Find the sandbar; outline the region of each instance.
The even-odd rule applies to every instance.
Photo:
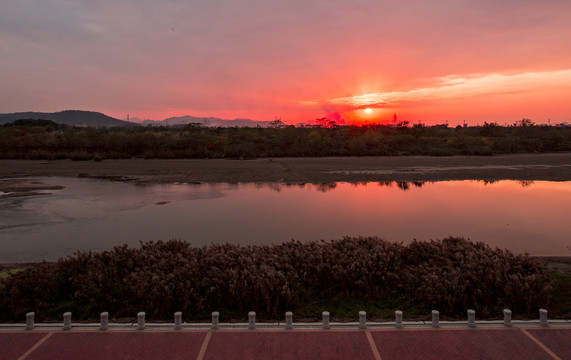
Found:
[[[292,158],[263,158],[251,160],[211,159],[177,159],[173,160],[153,159],[137,159],[90,161],[59,160],[55,161],[23,160],[0,160],[0,179],[47,176],[86,177],[142,183],[249,183],[253,182],[284,183],[374,182],[385,181],[429,181],[474,180],[494,181],[505,180],[536,181],[571,181],[571,153],[551,153],[547,154],[518,154],[487,156],[461,156],[441,157],[419,156],[355,157]]]

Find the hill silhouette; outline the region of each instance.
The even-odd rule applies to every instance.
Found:
[[[257,121],[249,119],[242,119],[238,118],[231,120],[222,119],[213,117],[201,117],[187,116],[173,117],[162,120],[147,120],[141,121],[129,122],[111,117],[99,112],[76,110],[66,110],[64,111],[50,113],[44,112],[24,112],[0,114],[0,125],[10,123],[19,120],[49,120],[58,124],[62,124],[74,126],[101,127],[116,127],[140,125],[141,126],[183,126],[187,124],[199,124],[208,127],[268,127],[273,121]]]
[[[244,119],[238,118],[230,120],[212,117],[179,116],[181,117],[171,117],[160,121],[152,120],[144,120],[139,124],[143,126],[180,126],[193,123],[202,125],[208,127],[268,127],[272,121],[257,121],[249,119]]]
[[[127,126],[132,125],[128,122],[113,118],[99,112],[76,110],[67,110],[53,113],[39,112],[25,112],[0,114],[0,124],[4,124],[13,122],[17,120],[28,119],[33,119],[50,120],[60,124],[79,126],[101,127]]]

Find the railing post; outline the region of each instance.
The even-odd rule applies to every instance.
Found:
[[[330,316],[330,314],[328,311],[324,311],[323,313],[322,311],[322,328],[326,330],[330,328],[329,320]]]
[[[212,312],[212,320],[211,329],[214,330],[218,330],[219,328],[219,312],[215,311],[216,312]]]
[[[547,327],[548,325],[547,319],[548,311],[545,309],[540,309],[539,312],[540,316],[540,320],[539,322],[540,326]]]
[[[254,311],[250,311],[252,312],[249,312],[248,317],[249,317],[248,330],[255,330],[256,327],[255,320],[256,313]]]
[[[475,322],[475,310],[470,309],[467,311],[468,319],[468,327],[472,328],[476,327]]]
[[[293,323],[292,319],[293,317],[293,313],[289,311],[285,313],[286,319],[286,324],[285,326],[286,330],[290,330],[293,329]]]
[[[102,312],[100,315],[100,330],[107,330],[108,328],[108,319],[109,313],[107,312]]]
[[[434,328],[439,328],[439,311],[435,310],[434,310],[432,312],[432,319],[431,326]]]
[[[144,330],[145,328],[145,312],[139,312],[137,315],[137,330]]]
[[[359,314],[359,329],[365,329],[367,328],[366,323],[366,312],[364,311],[360,311]]]
[[[178,311],[180,312],[175,312],[174,317],[174,326],[175,330],[179,330],[182,329],[182,312]]]
[[[26,330],[31,330],[35,327],[34,322],[35,313],[33,312],[28,312],[26,315]]]
[[[504,320],[504,326],[507,327],[511,327],[512,325],[511,320],[512,314],[511,310],[507,309],[505,309],[503,310]]]
[[[395,311],[395,327],[401,329],[399,328],[403,328],[403,312],[399,310]]]
[[[63,315],[63,330],[70,330],[71,328],[71,317],[72,313],[70,312],[65,312]]]

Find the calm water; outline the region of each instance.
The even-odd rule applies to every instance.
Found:
[[[400,184],[388,183],[305,185],[247,184],[186,185],[138,185],[88,179],[60,178],[33,179],[46,183],[66,186],[63,190],[50,191],[50,196],[0,199],[0,262],[22,262],[57,259],[80,250],[106,250],[120,244],[138,245],[139,241],[185,239],[196,247],[212,243],[269,244],[291,240],[333,239],[345,236],[374,235],[392,241],[408,242],[415,238],[421,240],[451,236],[462,236],[519,253],[526,251],[534,255],[571,255],[571,182],[541,182],[527,183],[504,181],[491,184],[469,181]]]

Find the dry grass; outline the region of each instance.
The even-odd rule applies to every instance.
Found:
[[[144,310],[152,320],[170,319],[175,311],[182,311],[187,320],[208,319],[210,312],[216,310],[229,317],[255,310],[264,318],[280,318],[286,310],[307,309],[307,303],[355,301],[369,304],[386,303],[386,299],[406,299],[409,306],[419,309],[439,309],[444,316],[464,316],[467,308],[475,309],[480,317],[496,317],[504,307],[521,316],[535,316],[538,308],[548,307],[552,288],[542,266],[534,259],[459,238],[450,238],[427,242],[416,241],[408,245],[388,242],[372,237],[358,237],[329,241],[298,242],[293,241],[271,246],[241,246],[228,244],[194,248],[185,242],[176,240],[144,243],[140,248],[116,247],[111,251],[99,253],[80,253],[52,264],[39,264],[0,280],[1,321],[21,320],[27,311],[35,311],[38,319],[60,318],[63,311],[72,311],[76,319],[96,319],[101,311],[108,311],[115,317],[129,317]]]

